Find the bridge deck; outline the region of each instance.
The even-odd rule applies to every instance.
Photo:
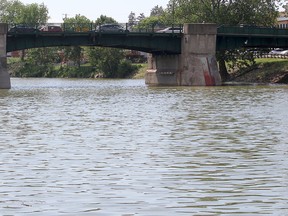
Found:
[[[7,37],[7,52],[12,51],[40,47],[63,46],[98,46],[119,48],[136,50],[151,53],[177,54],[181,53],[181,39],[184,35],[181,33],[160,33],[149,30],[151,31],[125,32],[97,32],[93,31],[85,32],[66,31],[60,32],[8,32]],[[219,26],[217,30],[217,50],[237,49],[241,47],[270,48],[282,47],[283,48],[288,48],[288,29],[253,27],[247,27]]]

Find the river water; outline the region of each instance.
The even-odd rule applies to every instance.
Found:
[[[1,215],[55,215],[140,216],[147,215],[151,216],[230,215],[288,215],[288,86],[234,86],[212,87],[149,87],[144,84],[144,80],[45,79],[23,79],[13,78],[11,90],[0,90],[0,209]]]

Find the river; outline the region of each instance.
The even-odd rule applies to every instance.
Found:
[[[144,216],[239,215],[288,215],[288,85],[200,87],[149,87],[144,84],[144,80],[53,79],[11,78],[12,90],[0,90],[0,195],[0,215],[50,215]]]

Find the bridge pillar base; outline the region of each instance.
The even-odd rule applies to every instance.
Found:
[[[11,87],[10,77],[7,70],[7,66],[6,47],[6,41],[7,27],[8,29],[7,24],[0,23],[0,89],[10,89]]]
[[[179,61],[179,55],[151,55],[151,53],[148,57],[148,68],[145,75],[145,83],[149,85],[179,85],[178,75]]]
[[[167,85],[190,86],[217,86],[222,85],[222,83],[215,55],[216,51],[216,44],[217,26],[214,24],[184,24],[184,33],[181,44],[181,54],[177,55],[160,55],[152,54],[148,59],[148,69],[145,78],[145,83],[149,85]]]

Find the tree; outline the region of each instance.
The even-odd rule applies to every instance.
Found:
[[[157,5],[151,9],[150,16],[160,16],[164,14],[164,10],[162,6],[158,7],[160,6]]]
[[[285,4],[287,5],[283,5],[283,7],[285,10],[286,17],[288,14],[288,3]]]
[[[125,78],[131,76],[137,69],[137,67],[132,65],[131,63],[126,60],[125,61],[123,50],[114,48],[93,47],[88,50],[88,53],[89,61],[94,68],[100,73],[102,73],[105,78]]]
[[[1,0],[0,3],[0,7],[1,11],[0,14],[0,18],[1,22],[4,22],[10,24],[28,24],[32,26],[32,25],[37,27],[40,24],[46,23],[49,17],[48,14],[48,10],[46,6],[42,3],[43,4],[36,4],[36,3],[24,5],[24,4],[17,0],[8,1],[6,0]]]
[[[0,18],[1,22],[10,24],[21,23],[21,15],[23,10],[25,6],[24,4],[17,0],[11,1],[1,0],[0,7]]]
[[[118,66],[120,63],[121,59],[125,58],[124,57],[123,51],[119,49],[112,48],[92,47],[88,53],[89,58],[89,62],[100,72],[103,72],[104,76],[105,77],[109,78],[113,78],[117,77]]]
[[[64,57],[69,60],[73,61],[75,66],[77,66],[79,69],[80,67],[82,56],[82,51],[83,49],[79,46],[73,46],[71,47],[66,47],[64,50]]]
[[[79,14],[78,13],[75,17],[69,18],[65,18],[63,19],[64,23],[64,29],[67,30],[75,31],[79,32],[88,31],[92,30],[91,21],[87,18],[86,17]],[[64,50],[64,57],[65,59],[73,61],[75,66],[76,65],[79,69],[82,57],[83,56],[82,51],[83,49],[79,46],[74,46],[72,47],[65,47]]]
[[[54,64],[60,60],[59,56],[57,53],[57,48],[53,47],[54,48],[36,48],[27,50],[26,54],[27,58],[23,61],[19,62],[15,62],[9,65],[9,66],[12,70],[12,75],[18,77],[55,77],[56,75],[56,71],[54,67]]]
[[[100,17],[96,19],[95,24],[98,25],[104,24],[117,23],[116,20],[111,17],[108,17],[104,15],[101,15]]]
[[[276,18],[278,14],[278,4],[279,0],[214,0],[170,0],[168,9],[171,17],[172,15],[173,6],[174,8],[175,17],[182,23],[187,22],[195,22],[202,23],[203,21],[208,23],[225,24],[233,25],[242,24],[255,24],[265,26],[270,26],[274,23]]]
[[[200,23],[204,22],[211,23],[215,23],[221,25],[225,24],[228,25],[236,25],[241,24],[265,26],[273,26],[275,22],[278,15],[278,4],[280,0],[208,0],[170,0],[168,7],[164,15],[166,20],[172,20],[172,17],[174,17],[176,22],[181,23]],[[224,52],[217,54],[219,65],[219,69],[222,79],[225,80],[229,78],[229,76],[226,65],[226,60],[228,59]]]
[[[132,66],[130,62],[126,62],[124,58],[124,54],[122,49],[109,48],[103,47],[89,47],[87,50],[88,60],[93,67],[98,71],[96,72],[102,73],[104,77],[109,78],[121,78],[126,77],[130,74],[136,70],[134,66]],[[118,23],[113,18],[102,15],[96,20],[96,25],[111,23]]]
[[[43,25],[43,24],[47,23],[47,22],[49,18],[48,14],[48,10],[46,6],[42,3],[42,4],[31,3],[33,4],[29,4],[24,7],[20,14],[20,22],[22,23],[26,23],[35,26]]]
[[[6,14],[8,5],[8,1],[6,0],[0,0],[0,22],[4,22],[3,19],[3,18]]]
[[[31,4],[24,5],[24,4],[17,0],[8,1],[6,0],[0,0],[0,10],[1,8],[0,17],[1,22],[7,23],[11,25],[23,24],[35,27],[39,27],[39,25],[46,23],[49,17],[48,16],[48,10],[47,8],[43,3],[39,5],[35,3]],[[25,52],[25,50],[22,50],[22,60],[24,60]]]
[[[138,23],[145,19],[145,17],[144,13],[140,13],[140,14],[137,18],[137,23]]]
[[[131,12],[128,17],[128,25],[130,28],[136,25],[137,25],[136,13],[135,15],[135,13],[131,11]]]
[[[162,18],[161,16],[152,16],[148,17],[140,21],[137,26],[138,29],[152,29],[150,30],[155,31],[156,28],[164,28],[165,24],[165,23]]]
[[[63,23],[65,31],[66,30],[75,31],[79,32],[88,31],[92,30],[92,25],[91,27],[92,22],[89,19],[82,15],[78,14],[74,16],[76,17],[67,18],[63,18],[64,23]]]

